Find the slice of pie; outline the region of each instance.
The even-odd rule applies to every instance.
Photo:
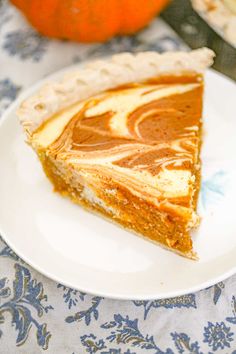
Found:
[[[139,53],[135,55],[124,53],[116,55],[109,59],[92,62],[79,71],[70,73],[61,81],[47,84],[35,95],[23,102],[18,113],[30,144],[38,155],[45,172],[58,192],[69,197],[78,204],[101,214],[144,237],[184,256],[195,259],[196,255],[193,250],[189,231],[198,225],[199,219],[196,213],[197,198],[200,186],[200,161],[202,101],[203,91],[203,70],[212,64],[214,54],[211,50],[204,48],[187,53],[182,52],[159,54],[152,52]]]

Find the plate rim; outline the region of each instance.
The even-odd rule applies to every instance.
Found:
[[[154,300],[169,299],[190,294],[195,293],[199,291],[204,290],[218,283],[227,279],[235,274],[236,274],[236,266],[230,270],[222,274],[207,281],[201,283],[185,290],[178,290],[164,293],[160,295],[144,296],[138,296],[119,294],[115,295],[112,293],[97,291],[96,292],[87,290],[82,287],[78,287],[71,283],[60,279],[60,277],[53,275],[40,267],[39,265],[35,264],[28,259],[28,257],[18,253],[13,244],[7,241],[7,235],[5,239],[4,235],[8,234],[3,232],[0,224],[0,234],[2,238],[13,251],[16,255],[28,265],[32,267],[34,270],[38,271],[41,275],[45,276],[50,280],[65,285],[65,286],[94,296],[98,296],[114,300],[131,301],[141,301]]]
[[[0,218],[0,235],[6,243],[24,262],[43,275],[52,280],[58,283],[60,283],[68,287],[90,294],[116,300],[154,300],[171,298],[185,295],[205,289],[232,276],[236,273],[236,262],[235,266],[219,275],[208,280],[187,288],[183,290],[179,289],[175,291],[164,292],[159,295],[155,294],[149,296],[145,295],[141,295],[136,296],[133,294],[127,294],[111,293],[99,291],[94,291],[91,289],[75,286],[75,284],[68,282],[64,279],[60,279],[60,276],[51,273],[44,268],[27,257],[23,251],[18,251],[17,247],[14,246],[14,242],[12,242],[5,231]],[[61,69],[48,75],[25,89],[19,95],[15,101],[10,104],[8,108],[4,111],[0,121],[0,130],[4,122],[9,118],[11,114],[15,114],[16,109],[25,98],[31,96],[38,89],[47,82],[62,77],[67,72],[69,72],[77,68],[81,68],[88,61],[76,64]],[[212,69],[208,69],[207,72],[210,72],[235,85],[234,81],[226,76]]]

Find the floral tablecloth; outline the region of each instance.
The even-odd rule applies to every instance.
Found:
[[[236,276],[200,292],[171,299],[148,301],[117,301],[85,294],[57,283],[43,276],[22,261],[4,242],[0,239],[0,354],[34,353],[71,354],[95,353],[100,354],[136,354],[140,353],[161,354],[206,354],[215,353],[236,354]],[[6,2],[0,0],[0,116],[22,90],[46,75],[61,68],[88,58],[93,58],[106,54],[123,51],[157,50],[158,51],[182,49],[183,44],[163,21],[157,19],[145,30],[133,37],[118,37],[105,44],[99,45],[83,45],[61,41],[52,41],[38,35],[25,21],[21,14]]]

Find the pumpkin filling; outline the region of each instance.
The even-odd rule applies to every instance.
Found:
[[[201,75],[188,74],[176,76],[162,76],[143,83],[134,83],[103,92],[86,100],[76,103],[57,113],[43,124],[31,137],[31,143],[37,151],[46,173],[59,193],[69,196],[75,202],[100,213],[118,223],[149,239],[190,258],[196,258],[189,231],[200,222],[196,212],[197,198],[200,186],[200,164],[199,157],[201,141],[201,123],[203,84]]]

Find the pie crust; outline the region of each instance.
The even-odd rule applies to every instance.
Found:
[[[180,52],[160,54],[149,52],[136,54],[122,53],[107,59],[89,63],[80,70],[69,73],[60,81],[48,83],[35,94],[24,101],[19,107],[18,114],[27,136],[27,141],[37,153],[45,172],[57,191],[90,210],[94,211],[156,243],[188,258],[197,259],[196,254],[193,250],[190,230],[198,225],[199,218],[196,212],[198,194],[200,187],[200,158],[203,88],[204,84],[203,75],[205,69],[213,63],[214,52],[206,48],[189,52]]]
[[[110,59],[97,60],[89,63],[82,69],[68,73],[61,81],[55,82],[51,82],[45,85],[34,95],[23,102],[18,110],[18,115],[23,126],[29,134],[34,132],[40,125],[57,112],[78,101],[86,99],[101,92],[115,87],[133,82],[141,82],[153,77],[157,77],[161,75],[180,75],[184,72],[188,72],[203,73],[205,69],[213,64],[214,52],[206,47],[188,52],[168,52],[161,54],[154,52],[142,52],[135,54],[127,53],[123,53],[112,56]]]

